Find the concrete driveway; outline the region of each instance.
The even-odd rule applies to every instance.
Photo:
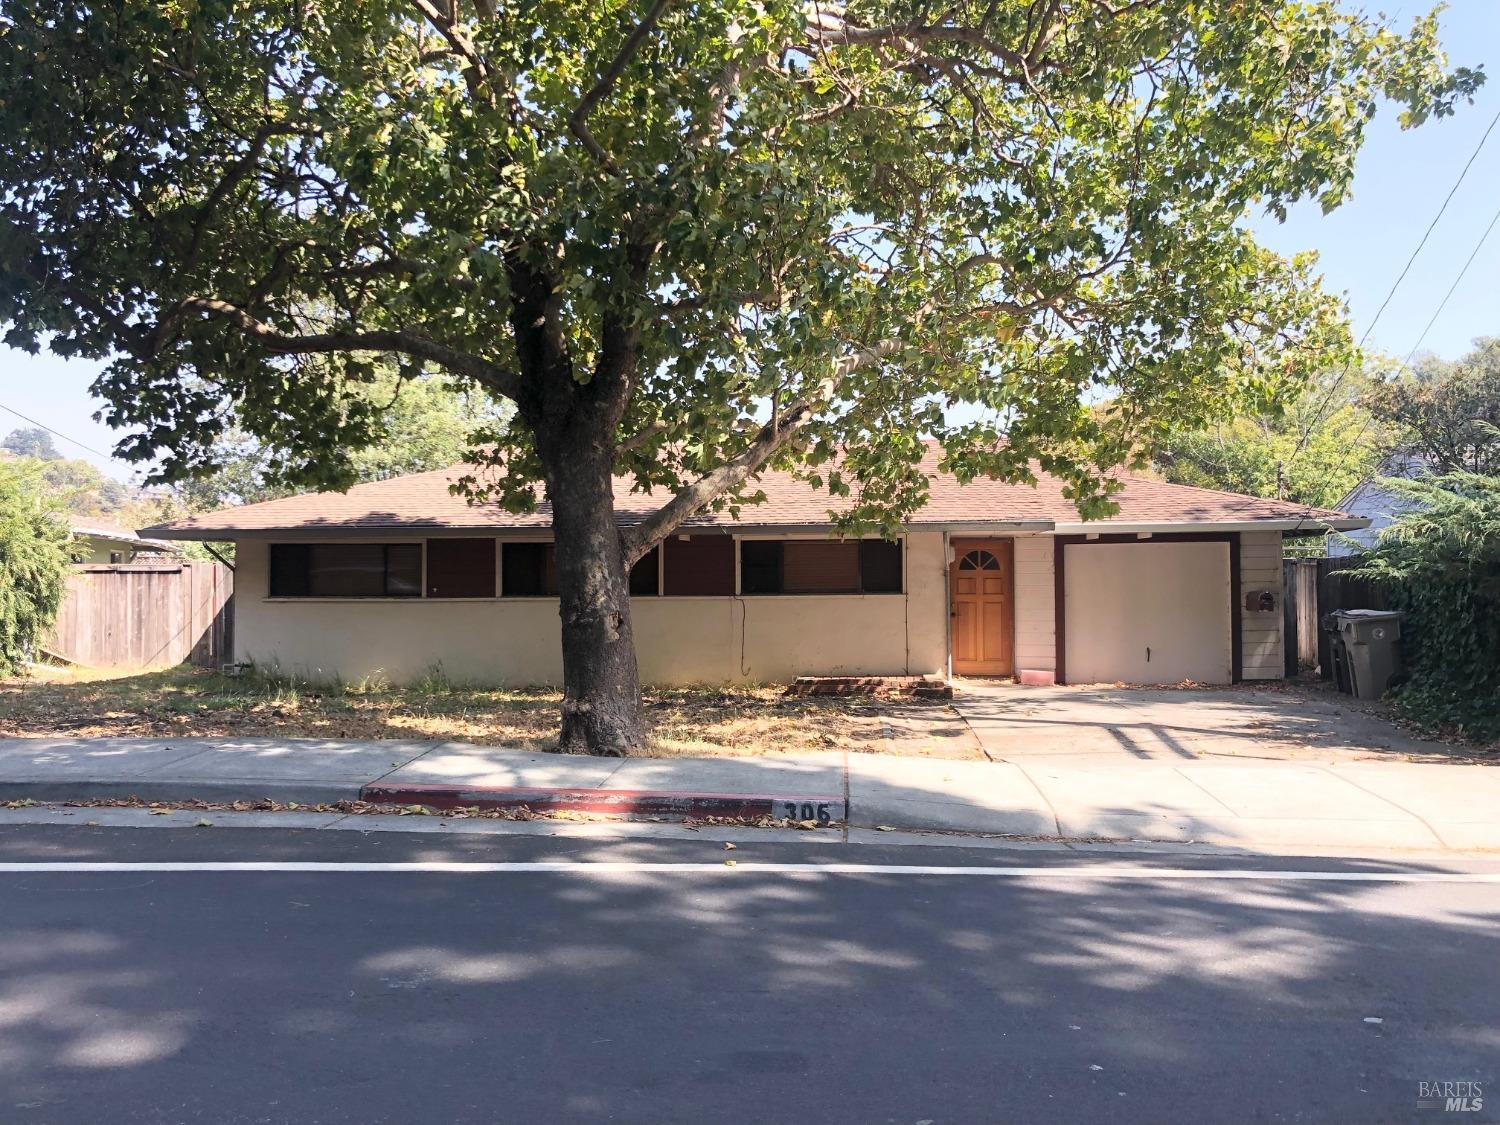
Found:
[[[952,701],[992,760],[1030,763],[1048,759],[1079,764],[1137,761],[1174,762],[1218,758],[1340,763],[1353,761],[1496,762],[1496,755],[1418,738],[1394,725],[1375,708],[1310,686],[1238,687],[1227,689],[1162,689],[1092,686],[1038,688],[969,679],[960,683]]]

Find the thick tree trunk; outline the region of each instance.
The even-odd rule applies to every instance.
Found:
[[[580,379],[568,347],[560,287],[519,253],[507,258],[513,306],[510,315],[523,382],[516,399],[519,415],[531,432],[551,503],[561,627],[564,682],[560,739],[561,751],[623,757],[644,746],[638,667],[631,625],[628,570],[612,500],[616,431],[627,406],[639,357],[640,331],[610,312],[602,318],[599,350],[588,378]],[[641,291],[650,247],[632,255],[630,285]]]
[[[552,506],[557,582],[559,592],[564,682],[560,747],[561,751],[623,757],[639,749],[644,741],[638,669],[631,623],[628,573],[615,520],[612,487],[612,461],[599,450],[563,442],[565,448],[543,452],[548,494]]]

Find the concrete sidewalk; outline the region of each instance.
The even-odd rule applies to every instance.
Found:
[[[787,805],[825,805],[829,816],[858,826],[1076,839],[1102,838],[1201,843],[1249,848],[1302,846],[1359,849],[1500,850],[1500,767],[1397,762],[1323,764],[1241,761],[978,762],[835,753],[751,758],[606,760],[528,753],[458,743],[252,739],[0,739],[0,799],[58,800],[134,796],[149,800],[266,798],[311,803],[379,797],[428,803],[431,795],[448,795],[448,804],[572,800],[567,807],[624,812],[658,809],[700,815],[713,811],[700,797],[787,816]],[[631,799],[650,799],[657,805],[632,806]]]

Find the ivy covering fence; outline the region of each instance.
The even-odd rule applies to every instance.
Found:
[[[1397,708],[1420,725],[1449,729],[1478,740],[1500,739],[1500,477],[1461,473],[1412,481],[1384,482],[1417,506],[1386,531],[1357,573],[1373,580],[1386,590],[1392,607],[1405,613],[1402,628],[1408,678],[1395,695]]]

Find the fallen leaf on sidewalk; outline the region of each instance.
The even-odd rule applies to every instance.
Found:
[[[897,829],[892,826],[880,825],[875,827],[877,831],[886,832],[894,831]]]
[[[195,827],[202,828],[210,828],[214,826],[213,821],[206,819],[200,819],[195,823]]]
[[[149,809],[149,815],[170,815],[174,810],[169,808],[156,807]]]
[[[726,841],[723,846],[725,851],[736,850],[737,845],[731,842]]]

